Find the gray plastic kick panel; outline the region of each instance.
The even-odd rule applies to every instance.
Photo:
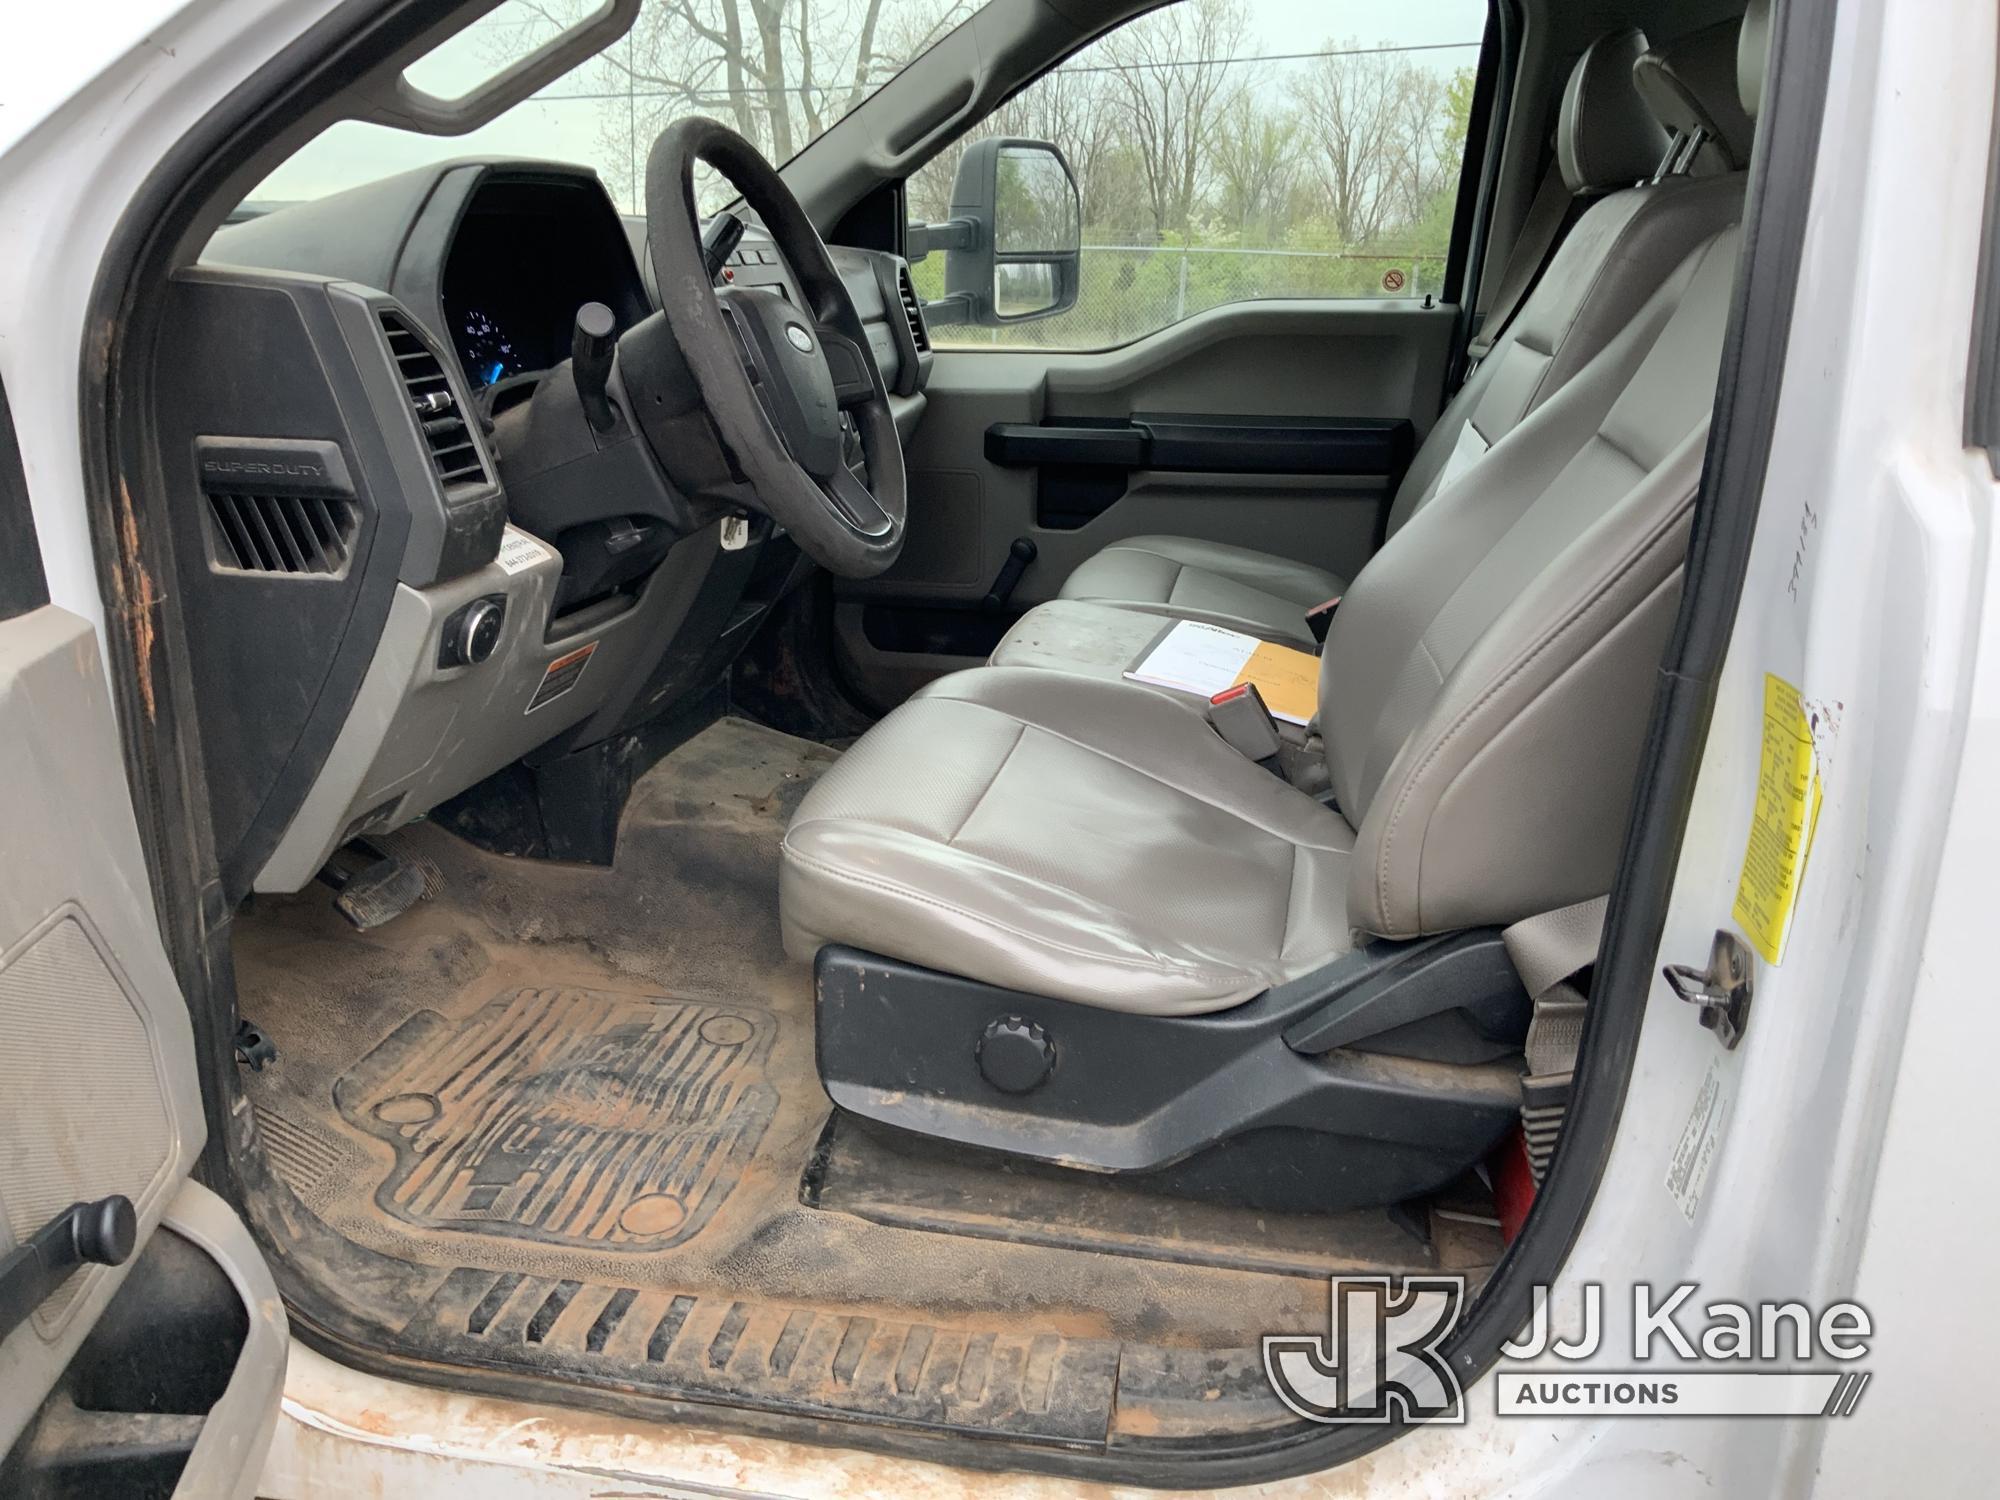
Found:
[[[260,892],[292,892],[303,888],[361,822],[371,832],[398,827],[588,718],[626,680],[642,652],[656,645],[672,600],[660,581],[673,570],[662,568],[630,609],[607,621],[547,640],[544,636],[563,562],[555,549],[511,527],[499,559],[468,575],[425,589],[399,585],[377,650],[351,711],[318,777],[253,886]],[[501,639],[489,659],[471,666],[441,666],[439,648],[443,623],[460,607],[486,596],[506,597]]]

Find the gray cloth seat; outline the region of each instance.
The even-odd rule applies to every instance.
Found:
[[[1343,593],[1346,580],[1327,570],[1234,545],[1173,536],[1140,536],[1106,547],[1077,568],[1062,591],[1061,600],[1110,601],[1180,618],[1210,622],[1272,639],[1311,646],[1315,643],[1305,619],[1307,611]],[[1010,664],[1003,650],[994,664]]]
[[[1588,203],[1512,320],[1427,434],[1391,503],[1386,530],[1392,537],[1443,488],[1577,374],[1627,322],[1690,249],[1739,216],[1743,189],[1740,173],[1651,181],[1674,140],[1634,83],[1643,71],[1656,76],[1673,69],[1686,43],[1649,52],[1642,34],[1629,30],[1606,35],[1588,47],[1572,69],[1559,117],[1557,163],[1573,196]],[[1314,644],[1303,610],[1344,592],[1345,582],[1333,573],[1252,550],[1185,537],[1140,536],[1109,544],[1073,571],[1058,598],[1194,619],[1309,648]],[[1067,611],[1060,621],[1038,620],[1033,610],[990,657],[994,665],[1068,666],[1099,674],[1125,666],[1080,653],[1066,660],[1048,643],[1070,633],[1082,650],[1105,633],[1089,626],[1090,614]],[[1655,92],[1676,102],[1715,85],[1708,63],[1714,40],[1706,31],[1691,40],[1700,56],[1674,75],[1677,89]],[[1733,108],[1734,74],[1725,81]]]
[[[1120,680],[989,666],[941,679],[873,727],[805,797],[782,843],[779,908],[787,950],[803,960],[836,943],[1012,989],[1117,1009],[1181,1016],[1221,1010],[1349,951],[1356,932],[1396,938],[1508,923],[1602,893],[1615,866],[1661,649],[1671,625],[1730,297],[1738,234],[1729,229],[1692,253],[1587,370],[1480,459],[1474,472],[1417,515],[1353,583],[1323,652],[1319,700],[1337,812],[1247,761],[1171,700]]]
[[[1172,700],[1120,680],[991,666],[943,678],[879,721],[805,797],[780,850],[780,917],[787,951],[808,960],[832,943],[1034,996],[1179,1019],[1223,1011],[1350,953],[1361,934],[1397,939],[1508,924],[1603,894],[1614,875],[1662,650],[1674,620],[1741,237],[1732,226],[1689,252],[1582,372],[1496,443],[1394,536],[1351,586],[1320,657],[1319,700],[1332,807],[1248,762]],[[1755,114],[1760,52],[1742,62],[1744,105]],[[1764,26],[1744,27],[1745,51],[1763,43]]]
[[[874,727],[809,793],[784,837],[780,901],[788,950],[803,958],[834,941],[1032,992],[1083,998],[1109,1008],[1184,1015],[1224,1007],[1316,968],[1350,946],[1344,904],[1353,831],[1341,816],[1260,769],[1163,697],[1125,685],[1022,669],[981,668],[943,678]]]

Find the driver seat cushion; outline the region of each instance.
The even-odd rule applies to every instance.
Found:
[[[1031,993],[1152,1015],[1193,1015],[1223,1009],[1320,967],[1353,947],[1344,901],[1354,832],[1338,814],[1242,757],[1197,716],[1134,684],[988,666],[942,678],[881,721],[807,794],[782,843],[780,906],[786,951],[805,961],[831,941]]]
[[[1073,570],[1060,592],[1063,600],[1114,602],[1128,608],[1206,622],[1313,650],[1316,644],[1305,618],[1308,611],[1345,591],[1342,577],[1316,566],[1229,544],[1176,536],[1139,536],[1108,545]]]

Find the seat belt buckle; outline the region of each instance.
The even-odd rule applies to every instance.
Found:
[[[1278,759],[1281,743],[1276,724],[1254,683],[1245,681],[1223,690],[1210,697],[1207,713],[1208,721],[1221,738],[1245,756],[1278,774],[1283,774]]]
[[[1323,645],[1328,637],[1334,614],[1344,595],[1337,595],[1306,611],[1305,620],[1316,642]]]

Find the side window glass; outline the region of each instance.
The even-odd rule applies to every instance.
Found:
[[[1019,347],[1084,350],[1114,348],[1226,303],[1272,298],[1420,298],[1443,285],[1487,0],[1410,0],[1393,8],[1358,0],[1180,0],[1113,31],[1034,83],[907,181],[913,276],[938,348]],[[985,168],[983,197],[977,190],[979,143],[1003,138],[1002,166],[1037,141],[1055,145],[1074,180],[1081,235],[1071,258],[1026,261],[1007,246],[1050,237],[1052,195],[1007,191],[1007,172]],[[981,236],[989,249],[974,281],[965,274]],[[966,207],[997,222],[968,228]]]

